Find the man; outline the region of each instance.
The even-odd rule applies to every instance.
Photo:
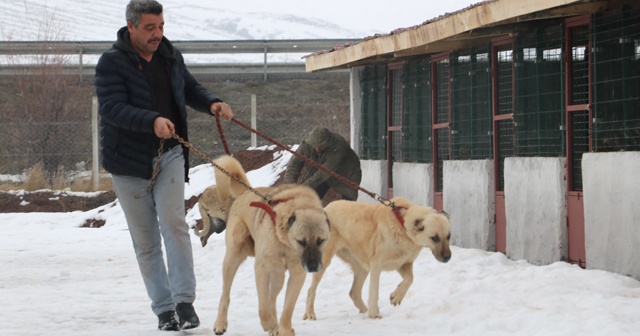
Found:
[[[300,155],[320,164],[336,174],[354,182],[357,186],[361,181],[361,175],[360,160],[349,144],[342,136],[323,127],[314,127],[310,133],[306,135],[295,152]],[[304,169],[304,173],[301,183],[315,189],[321,200],[330,188],[342,195],[342,199],[351,200],[356,200],[358,195],[358,189],[340,181],[325,170],[315,167],[294,155],[289,162],[284,177],[284,183],[297,183]]]
[[[104,53],[97,63],[95,84],[100,106],[101,153],[103,167],[112,174],[114,189],[125,216],[144,283],[151,302],[151,309],[158,317],[159,330],[178,330],[198,327],[200,322],[193,306],[196,284],[189,230],[185,220],[184,189],[188,176],[188,151],[170,136],[174,133],[187,140],[187,121],[186,104],[197,110],[231,119],[233,114],[229,106],[199,84],[186,68],[182,56],[163,35],[164,23],[162,5],[155,0],[131,0],[126,8],[127,26],[120,29],[113,47]],[[158,159],[159,170],[151,191],[147,192]],[[165,265],[162,248],[163,242],[166,249],[167,267]],[[166,139],[159,155],[160,139]]]

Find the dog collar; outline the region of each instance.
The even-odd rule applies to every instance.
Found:
[[[259,202],[255,201],[250,203],[250,206],[260,208],[264,210],[265,212],[269,214],[274,224],[276,223],[276,215],[272,207],[276,205],[285,201],[287,200],[271,200],[268,204],[264,202]]]
[[[404,223],[404,219],[400,213],[398,209],[407,209],[407,207],[402,206],[398,206],[392,205],[392,211],[400,223],[402,227],[405,227]]]

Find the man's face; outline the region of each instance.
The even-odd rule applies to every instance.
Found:
[[[164,22],[163,15],[147,14],[143,14],[140,22],[136,28],[130,21],[127,25],[133,47],[143,58],[150,57],[157,49],[163,36]]]
[[[326,149],[325,147],[319,146],[312,146],[313,150],[318,153],[321,153],[325,151]]]

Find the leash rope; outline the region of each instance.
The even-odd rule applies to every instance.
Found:
[[[242,127],[274,144],[314,167],[323,170],[343,183],[354,189],[361,191],[384,205],[391,207],[399,221],[404,227],[404,222],[399,212],[399,208],[394,203],[378,194],[371,192],[348,179],[334,172],[322,165],[312,160],[297,153],[289,147],[254,129],[232,116],[231,120]],[[272,201],[268,195],[265,196],[217,164],[209,157],[177,134],[172,133],[172,137],[178,140],[184,146],[221,171],[230,178],[254,193],[264,200],[270,206],[272,206]],[[160,170],[160,160],[165,139],[161,139],[156,163],[153,174],[146,192],[150,193],[156,180]],[[223,131],[219,116],[216,115],[216,123],[226,154],[231,156]],[[135,196],[140,198],[142,193]]]
[[[227,155],[231,155],[228,145],[225,138],[222,126],[220,119],[220,116],[217,114],[215,114],[216,123],[218,131],[220,135],[221,139],[225,152]]]
[[[258,135],[279,147],[291,153],[305,162],[311,165],[328,173],[340,181],[354,189],[359,190],[363,192],[369,196],[383,203],[384,198],[361,187],[357,184],[350,180],[342,176],[337,174],[324,166],[297,153],[289,147],[267,136],[245,124],[239,120],[234,117],[231,120],[249,131]]]

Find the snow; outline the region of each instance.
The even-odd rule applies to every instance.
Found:
[[[599,270],[585,270],[562,261],[545,266],[532,265],[522,260],[509,260],[503,254],[452,246],[452,260],[446,264],[438,263],[426,249],[414,264],[414,282],[401,306],[391,306],[388,297],[400,281],[396,273],[382,273],[380,291],[381,320],[372,320],[357,311],[348,296],[351,280],[350,268],[335,258],[319,286],[316,303],[317,321],[302,321],[310,275],[297,302],[293,323],[297,335],[582,335],[638,335],[640,328],[640,282],[630,277]],[[156,317],[152,314],[140,275],[122,210],[115,202],[86,212],[54,213],[0,213],[0,260],[0,335],[106,335],[138,336],[173,334],[156,331]],[[274,1],[239,0],[227,2],[193,0],[179,1],[160,1],[165,5],[166,35],[173,40],[274,39],[363,37],[415,25],[443,14],[463,8],[479,1],[457,0],[438,2],[418,0],[397,0],[393,5],[380,1],[325,1],[312,6],[289,0]],[[124,24],[124,7],[129,0],[100,1],[96,0],[25,0],[0,2],[0,40],[30,40],[43,33],[37,22],[44,13],[54,14],[67,40],[113,40],[117,29]],[[183,335],[212,335],[221,289],[221,265],[224,254],[224,235],[213,235],[204,249],[194,235],[192,241],[198,285],[195,307],[203,323],[199,328],[179,333]],[[259,324],[252,258],[240,267],[232,288],[228,335],[266,335]],[[290,157],[288,152],[275,154],[279,160],[247,174],[253,186],[268,186],[274,182]],[[191,182],[186,186],[185,199],[198,194],[215,181],[211,165],[200,165],[191,170]],[[102,228],[79,228],[89,218],[107,220]],[[199,217],[196,205],[185,217],[191,226]],[[279,310],[282,306],[284,291],[279,297]]]
[[[348,297],[351,280],[350,269],[337,258],[332,262],[319,286],[316,302],[317,321],[302,321],[307,290],[311,279],[309,275],[297,303],[293,323],[297,335],[616,335],[637,335],[640,328],[640,282],[630,277],[599,270],[586,270],[564,262],[543,266],[532,265],[522,260],[509,260],[503,254],[452,246],[452,259],[447,265],[439,262],[425,249],[414,265],[414,282],[401,306],[391,306],[388,297],[400,281],[396,273],[386,272],[381,275],[380,300],[382,319],[373,320],[358,312]],[[173,334],[156,330],[156,318],[151,312],[121,208],[114,202],[90,211],[65,213],[0,213],[0,265],[0,335],[106,335],[139,336]],[[225,250],[223,235],[213,235],[204,249],[192,234],[192,242],[198,286],[195,306],[202,322],[201,327],[178,333],[182,335],[212,335],[222,283],[221,265]],[[228,335],[266,335],[259,323],[252,257],[240,267],[232,288]],[[253,186],[270,185],[284,168],[291,153],[274,153],[275,162],[247,174]],[[186,200],[214,183],[213,168],[208,164],[191,169],[191,183],[187,185]],[[103,228],[78,228],[88,218],[107,219]],[[193,211],[187,217],[191,225],[200,215]],[[285,291],[277,298],[281,309]],[[366,298],[368,281],[363,292]]]

